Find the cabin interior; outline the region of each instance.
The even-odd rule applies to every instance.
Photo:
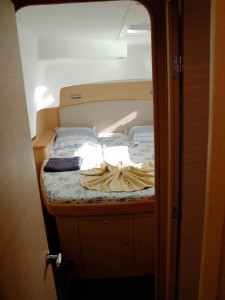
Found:
[[[132,295],[131,284],[147,291],[139,291],[134,299],[168,299],[189,300],[224,299],[225,295],[225,242],[224,231],[225,217],[223,179],[225,162],[223,156],[225,145],[219,134],[224,134],[224,105],[221,100],[225,61],[224,57],[225,41],[221,28],[225,15],[225,5],[222,0],[210,1],[179,0],[167,1],[162,0],[122,1],[66,1],[54,1],[50,4],[46,1],[0,0],[0,22],[1,106],[2,168],[1,181],[3,197],[0,216],[3,231],[0,253],[4,260],[0,268],[2,276],[0,287],[0,299],[67,299],[72,284],[80,291],[73,291],[72,299],[84,299],[85,282],[98,279],[131,280],[126,283]],[[132,149],[128,148],[142,163],[146,160],[144,155],[150,151],[154,162],[154,184],[144,189],[142,194],[115,197],[115,193],[102,199],[96,191],[94,198],[80,199],[76,190],[76,197],[63,195],[70,192],[70,179],[61,173],[46,173],[44,169],[49,158],[62,157],[56,145],[73,129],[78,140],[77,130],[89,128],[86,138],[97,148],[93,136],[97,131],[98,141],[108,135],[119,149],[119,157],[123,156],[124,144],[118,144],[121,135],[130,136],[133,130],[146,128],[151,127],[153,139],[152,146],[132,139]],[[126,299],[126,295],[115,294],[115,299]],[[138,147],[143,150],[143,161],[141,153],[135,154]],[[61,189],[61,181],[66,181],[65,191]],[[60,267],[60,258],[58,252],[62,252],[62,262]],[[135,278],[144,280],[141,286]],[[58,187],[59,197],[53,196]],[[47,249],[55,258],[48,257]]]

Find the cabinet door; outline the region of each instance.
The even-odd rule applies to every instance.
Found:
[[[56,217],[56,219],[60,244],[62,250],[63,258],[66,260],[72,260],[75,273],[79,275],[83,273],[82,259],[80,249],[79,233],[78,232],[77,220],[75,218],[67,216],[63,217],[59,216],[60,217]]]
[[[82,253],[84,272],[86,275],[99,277],[102,276],[106,277],[115,276],[122,276],[134,272],[134,264],[133,243],[133,239],[90,239],[88,240],[82,240],[81,243]]]
[[[154,259],[155,237],[154,239],[155,233],[155,220],[154,216],[150,216],[148,217],[134,218],[134,224],[135,256],[135,271],[136,273],[147,274],[153,274],[154,272]]]
[[[82,258],[84,270],[84,274],[87,276],[100,277],[121,276],[129,274],[134,271],[134,266],[133,223],[133,219],[129,218],[119,219],[99,218],[101,219],[78,221],[80,238],[82,253]]]
[[[153,274],[154,272],[154,246],[150,238],[145,236],[146,237],[138,237],[135,241],[135,272],[143,274]]]

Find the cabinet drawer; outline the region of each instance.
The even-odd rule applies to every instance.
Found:
[[[133,236],[133,219],[101,219],[97,220],[92,220],[78,221],[79,230],[80,238],[83,239],[101,239],[128,238]]]
[[[142,217],[134,218],[134,236],[149,236],[154,237],[155,231],[155,219],[154,215],[152,216]]]

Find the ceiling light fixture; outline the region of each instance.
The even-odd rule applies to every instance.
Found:
[[[134,36],[132,35],[139,36],[150,35],[150,30],[151,32],[150,25],[151,24],[144,24],[142,25],[134,25],[124,26],[120,34],[120,36]]]

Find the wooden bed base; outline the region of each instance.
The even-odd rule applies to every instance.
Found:
[[[41,186],[42,198],[49,213],[55,216],[60,244],[63,258],[73,262],[73,276],[77,277],[98,278],[149,275],[147,274],[154,274],[155,223],[155,200],[140,200],[123,203],[116,203],[78,204],[56,204],[49,202],[44,192],[41,180]]]
[[[42,182],[41,185],[42,198],[49,213],[55,217],[63,259],[73,261],[73,276],[77,277],[98,278],[133,276],[141,276],[150,274],[154,274],[155,223],[155,200],[140,200],[123,203],[116,203],[78,204],[54,204],[50,202],[44,193]]]
[[[43,187],[41,183],[42,198],[49,213],[55,216],[63,259],[68,260],[73,262],[73,275],[77,277],[98,278],[133,276],[141,276],[150,274],[154,274],[155,220],[155,201],[144,200],[124,203],[80,204],[56,204],[50,203],[43,191]]]

